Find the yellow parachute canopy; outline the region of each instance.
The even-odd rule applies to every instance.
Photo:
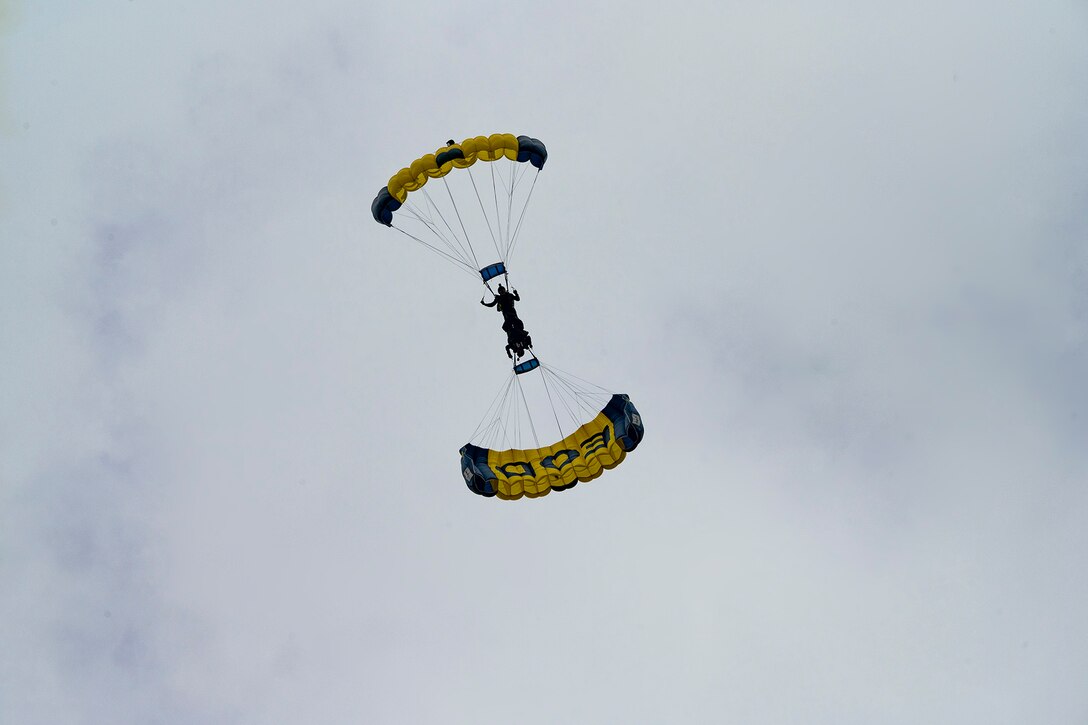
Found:
[[[518,139],[511,134],[494,134],[488,137],[480,136],[466,139],[460,144],[454,144],[438,149],[434,154],[427,154],[415,160],[407,167],[403,168],[391,177],[387,186],[390,196],[402,203],[406,200],[409,192],[415,191],[424,186],[429,178],[438,178],[446,175],[454,168],[465,168],[474,164],[477,160],[492,161],[505,157],[513,161],[517,161],[519,146]]]
[[[546,495],[552,490],[563,490],[596,478],[606,470],[618,466],[639,443],[645,433],[641,417],[628,396],[616,393],[597,416],[558,442],[542,448],[493,450],[469,444],[461,449],[463,477],[471,491],[486,496],[497,496],[503,499],[533,498]]]
[[[473,275],[480,273],[483,281],[492,278],[483,273],[490,260],[480,258],[493,248],[498,263],[506,264],[514,247],[537,176],[533,173],[531,185],[520,183],[527,170],[541,171],[547,159],[547,150],[540,140],[524,135],[499,133],[466,138],[460,143],[449,141],[447,145],[416,159],[393,175],[372,201],[372,217],[379,223],[397,230]],[[487,180],[474,178],[471,168],[477,161],[497,162],[505,159],[507,163],[491,165]],[[442,178],[447,193],[430,195],[424,188],[429,179]],[[421,190],[423,198],[413,201],[409,195]],[[454,168],[467,170],[444,179]]]

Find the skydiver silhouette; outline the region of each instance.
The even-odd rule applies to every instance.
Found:
[[[514,302],[520,301],[520,295],[515,289],[512,294],[501,284],[498,287],[498,292],[494,294],[493,300],[489,303],[481,299],[481,304],[486,307],[496,307],[503,316],[504,320],[503,329],[508,333],[512,330],[524,330],[524,325],[517,315]]]
[[[507,333],[508,339],[507,351],[508,357],[513,357],[511,351],[520,358],[524,351],[532,346],[531,338],[525,330],[524,324],[518,316],[514,304],[521,299],[516,289],[512,293],[500,284],[492,302],[488,303],[481,299],[481,304],[486,307],[495,307],[503,315],[504,321],[502,327],[503,331]]]
[[[519,360],[532,345],[531,337],[522,329],[508,332],[508,342],[505,349],[508,357],[515,360]]]

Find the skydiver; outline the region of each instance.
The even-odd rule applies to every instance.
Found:
[[[508,335],[513,331],[524,331],[524,325],[517,315],[514,302],[520,301],[520,295],[515,289],[512,294],[500,283],[492,301],[488,303],[481,299],[481,304],[486,307],[497,307],[505,319],[502,328]]]
[[[506,351],[509,358],[517,360],[525,354],[526,350],[532,347],[531,337],[523,329],[508,332],[508,342],[506,346]]]
[[[514,302],[520,301],[520,294],[514,289],[512,293],[500,284],[492,302],[488,303],[481,299],[481,304],[486,307],[495,307],[502,313],[504,320],[502,327],[503,331],[507,333],[508,339],[507,351],[508,357],[512,357],[511,350],[519,357],[524,354],[525,349],[531,347],[531,339],[525,330],[524,324],[517,315]]]
[[[481,304],[486,307],[497,307],[507,321],[511,319],[517,320],[514,303],[521,300],[519,294],[515,289],[511,295],[501,283],[500,284],[492,302],[487,303],[481,298]]]
[[[527,342],[520,340],[515,340],[510,342],[509,340],[505,348],[508,358],[517,361],[526,354],[527,347],[531,345],[531,341]]]

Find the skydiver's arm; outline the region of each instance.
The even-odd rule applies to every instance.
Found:
[[[516,301],[521,301],[520,298],[519,294],[517,290],[513,290],[512,295],[513,293],[513,299]]]

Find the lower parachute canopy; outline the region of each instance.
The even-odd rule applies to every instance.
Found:
[[[595,417],[558,442],[542,448],[495,450],[468,444],[460,449],[462,474],[470,490],[480,495],[505,499],[532,498],[546,495],[552,490],[564,490],[598,477],[606,470],[618,466],[630,451],[634,451],[645,433],[641,417],[627,395],[615,394]]]

